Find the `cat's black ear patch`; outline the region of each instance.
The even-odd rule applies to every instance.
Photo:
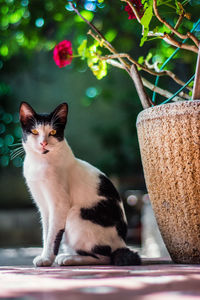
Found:
[[[20,106],[19,113],[20,117],[20,121],[22,125],[26,125],[30,119],[34,118],[36,114],[32,107],[26,102],[22,102]]]
[[[61,104],[52,112],[51,117],[51,121],[53,125],[56,125],[56,123],[65,126],[67,121],[68,109],[68,105],[67,103],[63,103]]]

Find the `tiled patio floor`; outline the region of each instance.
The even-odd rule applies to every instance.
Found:
[[[79,300],[83,299],[92,300],[104,299],[115,300],[136,299],[153,300],[162,300],[171,299],[175,300],[184,299],[200,299],[200,265],[177,265],[172,263],[168,260],[160,259],[143,259],[143,266],[129,267],[95,266],[73,267],[59,267],[55,266],[50,268],[35,268],[31,266],[0,266],[0,298],[6,299],[13,298],[28,300],[35,299],[49,300],[60,299]]]

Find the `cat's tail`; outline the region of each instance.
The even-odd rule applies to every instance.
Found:
[[[141,259],[137,252],[135,252],[131,250],[128,248],[118,248],[118,249],[111,253],[111,265],[122,266],[139,265],[141,265]]]

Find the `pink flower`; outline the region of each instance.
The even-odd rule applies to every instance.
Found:
[[[72,45],[70,41],[64,40],[63,41],[56,45],[53,52],[53,58],[56,64],[57,65],[61,68],[67,66],[65,65],[71,64],[73,52],[72,51]]]
[[[138,12],[138,13],[140,16],[141,18],[144,12],[144,8],[141,2],[141,0],[131,0],[131,1],[135,7]],[[125,11],[128,12],[129,17],[127,18],[130,19],[136,19],[136,17],[134,13],[129,4],[128,3],[125,7]]]

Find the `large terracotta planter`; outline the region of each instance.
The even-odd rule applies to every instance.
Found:
[[[181,263],[200,263],[200,100],[171,103],[158,106],[144,110],[138,115],[137,126],[140,148],[146,183],[150,198],[161,233],[168,250],[174,262]]]

